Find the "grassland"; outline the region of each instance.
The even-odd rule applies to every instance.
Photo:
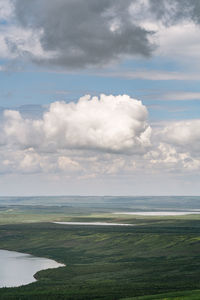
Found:
[[[0,289],[0,299],[31,299],[68,299],[79,300],[86,299],[90,300],[101,299],[200,299],[200,250],[200,219],[197,215],[173,217],[147,217],[114,215],[109,212],[95,211],[87,209],[75,209],[71,207],[15,206],[1,207],[0,218],[0,249],[14,250],[54,259],[67,265],[58,269],[42,271],[36,274],[38,281],[29,285],[18,288]],[[132,223],[137,225],[133,227],[121,227],[75,226],[52,224],[51,221],[71,221],[110,221],[122,223]]]

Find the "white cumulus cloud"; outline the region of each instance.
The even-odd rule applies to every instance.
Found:
[[[200,124],[200,119],[195,119],[197,120],[188,120],[176,122],[174,122],[170,124],[163,129],[161,133],[162,139],[183,149],[187,149],[190,152],[199,152],[200,154],[199,148],[200,150],[200,130],[199,132]]]
[[[141,171],[158,173],[163,172],[181,173],[183,172],[198,171],[200,167],[200,135],[199,131],[200,120],[188,120],[163,124],[152,129],[148,122],[148,113],[146,108],[141,102],[126,95],[112,96],[101,95],[100,97],[84,96],[76,102],[53,102],[40,118],[34,119],[30,117],[26,118],[17,110],[5,110],[0,139],[0,172],[17,173],[43,173],[50,174],[59,173],[80,178],[87,178],[101,176],[112,176],[123,174],[130,176]]]
[[[148,113],[146,108],[141,102],[126,95],[112,96],[114,95],[107,96],[102,94],[100,97],[91,97],[87,95],[81,98],[76,102],[67,103],[62,101],[52,103],[40,118],[25,117],[17,110],[5,110],[3,114],[4,117],[1,125],[0,140],[0,172],[7,173],[39,173],[54,174],[58,173],[81,178],[93,178],[102,174],[105,176],[113,176],[125,171],[129,173],[137,168],[137,157],[142,158],[145,153],[151,149],[151,128],[148,122]]]
[[[100,98],[96,97],[85,96],[79,99],[77,103],[72,102],[68,103],[62,102],[56,102],[51,104],[49,110],[45,112],[41,120],[24,119],[18,111],[7,110],[3,113],[5,118],[4,131],[7,139],[7,143],[13,143],[22,147],[27,148],[31,147],[47,151],[55,151],[61,149],[81,149],[94,150],[110,152],[128,152],[132,153],[143,152],[146,148],[150,146],[151,129],[147,121],[148,114],[146,109],[140,101],[133,99],[127,95],[117,96],[111,96],[101,95]]]

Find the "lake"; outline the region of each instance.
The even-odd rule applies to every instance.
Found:
[[[100,222],[52,222],[56,224],[67,225],[81,225],[88,226],[86,225],[93,226],[134,226],[134,224],[120,223],[116,223]]]
[[[57,268],[65,265],[56,262],[56,261],[49,259],[39,257],[35,257],[31,255],[17,252],[4,250],[0,250],[0,288],[5,287],[16,287],[34,282],[35,281],[34,274],[41,270],[52,268]]]
[[[132,212],[116,212],[112,214],[121,215],[133,215],[150,216],[179,216],[195,214],[200,214],[200,211],[190,210],[192,211],[150,211]]]

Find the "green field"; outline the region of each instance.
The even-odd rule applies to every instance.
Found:
[[[83,210],[71,207],[13,206],[2,206],[0,214],[0,249],[13,250],[53,259],[66,265],[66,267],[42,271],[36,274],[38,281],[29,285],[17,288],[8,288],[0,289],[0,299],[74,299],[114,299],[200,299],[200,250],[200,215],[195,215],[176,217],[156,217],[126,216],[114,215],[109,212],[94,211],[87,209]],[[110,221],[122,223],[132,223],[137,225],[132,227],[75,226],[52,224],[51,221]]]

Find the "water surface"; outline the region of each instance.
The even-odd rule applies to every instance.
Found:
[[[135,226],[132,224],[128,224],[124,223],[126,224],[120,223],[116,223],[100,222],[52,222],[56,224],[71,225],[83,225],[98,226]]]
[[[126,215],[133,215],[150,216],[178,216],[185,215],[196,214],[200,214],[200,211],[197,211],[194,210],[190,211],[149,211],[133,212],[116,212],[112,214],[117,214],[117,215],[121,214]]]
[[[56,262],[56,261],[44,258],[39,257],[35,257],[31,255],[17,252],[4,250],[0,250],[0,288],[5,287],[16,287],[34,282],[35,281],[34,274],[41,270],[52,268],[56,268],[64,265]]]

